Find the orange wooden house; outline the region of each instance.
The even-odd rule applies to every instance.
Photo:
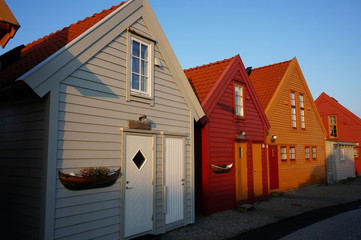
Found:
[[[268,153],[269,187],[271,191],[279,191],[297,188],[304,186],[321,183],[326,181],[325,139],[326,133],[323,123],[296,58],[291,59],[291,60],[271,65],[253,69],[250,74],[250,78],[266,114],[271,126],[267,137]]]
[[[361,119],[346,108],[342,105],[335,99],[323,92],[315,101],[316,105],[321,116],[323,120],[324,125],[328,131],[327,132],[327,139],[332,140],[339,141],[354,142],[358,145],[354,147],[354,154],[355,168],[357,175],[361,175],[361,155],[360,157],[361,149]]]

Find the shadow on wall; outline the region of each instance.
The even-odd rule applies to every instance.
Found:
[[[326,171],[326,167],[324,166],[318,166],[314,168],[309,177],[307,180],[299,184],[299,187],[303,187],[310,186],[315,184],[326,183],[327,181]]]

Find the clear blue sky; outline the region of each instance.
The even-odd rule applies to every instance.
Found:
[[[211,0],[183,1],[161,0],[149,0],[152,7],[176,55],[183,68],[189,68],[228,58],[240,53],[245,66],[258,67],[284,61],[297,57],[302,70],[312,94],[315,99],[324,91],[361,118],[361,0],[316,0],[300,0],[296,1],[284,0],[253,0],[227,0],[221,1]],[[103,10],[121,2],[117,0],[66,0],[60,1],[38,0],[5,0],[22,26],[14,37],[5,48],[0,50],[0,55],[21,44],[26,44]]]

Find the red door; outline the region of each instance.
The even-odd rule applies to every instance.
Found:
[[[270,190],[279,188],[279,183],[278,164],[278,155],[277,146],[273,145],[269,145],[268,147],[269,151],[269,170],[270,186]]]

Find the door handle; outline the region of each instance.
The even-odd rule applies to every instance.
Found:
[[[126,189],[132,189],[134,187],[128,187],[127,185]]]

